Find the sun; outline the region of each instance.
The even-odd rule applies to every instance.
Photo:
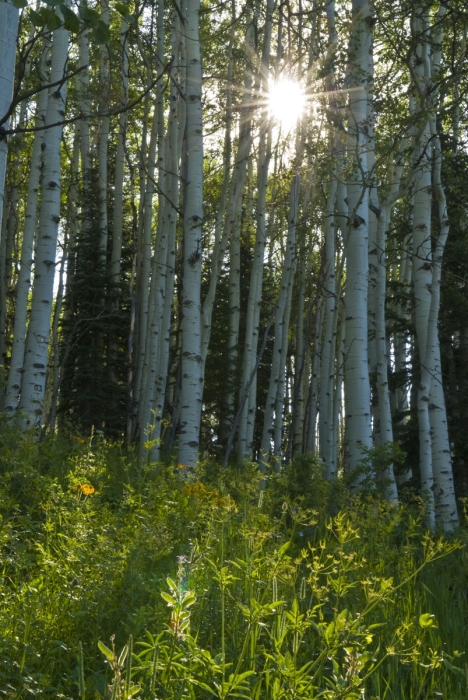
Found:
[[[284,129],[289,130],[293,128],[304,110],[306,102],[306,98],[303,89],[299,83],[288,78],[283,78],[278,81],[270,85],[268,93],[268,101],[269,111],[271,115]]]

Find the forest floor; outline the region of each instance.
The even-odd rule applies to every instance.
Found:
[[[283,475],[267,474],[265,490],[259,490],[261,476],[254,464],[222,471],[214,463],[203,463],[195,477],[182,479],[175,464],[140,466],[132,455],[101,437],[44,440],[38,444],[5,427],[0,437],[0,698],[106,698],[177,699],[181,698],[324,699],[411,700],[434,699],[460,700],[468,697],[467,620],[468,565],[466,525],[452,535],[428,534],[423,524],[424,503],[411,496],[407,505],[391,507],[370,491],[351,496],[343,483],[331,487],[320,477],[320,466],[313,458],[297,460]]]

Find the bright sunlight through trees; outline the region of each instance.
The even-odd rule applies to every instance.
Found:
[[[268,99],[269,111],[273,118],[280,123],[284,130],[292,130],[305,108],[306,98],[302,86],[297,82],[288,78],[282,78],[270,86]]]

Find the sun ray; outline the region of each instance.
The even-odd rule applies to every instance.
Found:
[[[306,97],[302,88],[299,83],[289,78],[281,78],[280,80],[271,84],[268,93],[268,105],[270,114],[284,129],[288,130],[292,129],[303,112],[306,104]]]

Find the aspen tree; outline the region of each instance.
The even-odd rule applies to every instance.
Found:
[[[66,82],[60,82],[64,74],[68,56],[68,31],[61,25],[53,33],[50,76],[50,83],[55,85],[49,92],[45,122],[45,126],[57,124],[44,130],[42,162],[42,193],[39,218],[39,225],[35,258],[35,268],[31,306],[31,313],[26,342],[24,370],[21,395],[20,408],[24,413],[26,425],[39,425],[42,417],[50,326],[52,307],[57,238],[60,219],[60,204],[61,162],[60,151],[62,132],[61,122],[64,114],[66,98]]]
[[[283,417],[284,391],[284,378],[288,343],[289,321],[293,285],[296,266],[296,232],[300,185],[300,175],[295,175],[290,183],[289,208],[287,221],[288,227],[285,256],[276,311],[275,321],[273,355],[271,367],[269,387],[265,407],[261,449],[262,459],[268,461],[273,437],[273,454],[277,460],[281,460],[281,448],[282,436],[281,432]]]
[[[165,178],[165,200],[160,225],[163,229],[166,244],[164,276],[160,278],[162,300],[160,316],[160,328],[157,338],[153,409],[152,430],[150,434],[152,442],[150,457],[152,461],[158,461],[160,452],[161,431],[165,400],[171,335],[171,317],[173,308],[176,248],[177,206],[179,190],[180,153],[179,148],[179,129],[184,126],[180,124],[180,104],[181,100],[178,90],[179,69],[177,65],[182,40],[179,16],[174,18],[174,26],[171,39],[172,53],[170,104],[165,150],[165,167],[167,171]]]
[[[187,67],[186,89],[187,109],[186,119],[187,175],[185,189],[183,285],[182,296],[182,377],[180,415],[180,428],[178,462],[188,468],[195,468],[198,458],[203,385],[201,347],[201,274],[203,207],[203,146],[201,88],[202,82],[199,35],[199,20],[200,0],[187,0],[185,27]]]
[[[203,315],[202,358],[205,366],[211,332],[211,322],[216,290],[228,242],[231,241],[230,272],[230,292],[232,296],[230,306],[232,315],[235,319],[238,314],[238,282],[240,219],[247,169],[252,143],[251,130],[253,57],[254,53],[254,26],[249,12],[247,16],[247,25],[245,45],[246,71],[243,96],[240,109],[239,136],[232,175],[230,178],[231,133],[232,127],[232,89],[230,83],[233,71],[232,44],[235,36],[231,32],[230,45],[231,60],[228,67],[227,112],[224,155],[224,169],[225,173],[215,229],[215,238],[211,264],[211,273],[209,289],[203,303],[202,311]],[[236,329],[237,323],[233,322],[232,334],[237,335]],[[224,226],[221,225],[225,214]]]
[[[440,346],[438,331],[442,261],[450,225],[447,209],[446,198],[442,182],[442,148],[438,132],[435,112],[439,106],[436,101],[440,98],[437,90],[432,94],[433,108],[430,114],[430,130],[433,141],[434,162],[433,175],[433,189],[438,207],[438,230],[435,242],[432,264],[431,301],[431,309],[429,319],[429,333],[434,333],[434,345],[429,410],[432,444],[432,461],[435,484],[435,501],[437,521],[448,531],[458,524],[457,508],[454,490],[451,454],[444,393],[443,388]],[[443,22],[447,9],[445,5],[441,3],[434,18],[434,35],[431,59],[431,77],[434,84],[441,79],[441,61]]]
[[[368,279],[368,204],[369,198],[366,180],[368,169],[365,130],[367,119],[367,97],[366,92],[369,50],[371,46],[370,11],[367,0],[352,0],[352,24],[349,49],[349,70],[348,77],[349,93],[348,152],[352,167],[352,172],[348,180],[347,196],[350,215],[349,230],[346,243],[347,270],[345,304],[346,311],[345,380],[346,430],[349,467],[355,468],[362,457],[362,448],[370,448],[372,444],[372,433],[370,407],[371,402],[368,363],[368,334],[367,311]]]
[[[2,129],[8,128],[9,120],[2,122],[9,109],[12,97],[15,72],[16,43],[18,20],[18,8],[14,6],[10,0],[5,0],[0,3],[0,54],[1,58],[0,67],[0,233],[2,229],[2,216],[4,204],[4,192],[7,152],[7,139],[2,133]]]
[[[100,48],[100,109],[103,114],[100,118],[97,137],[98,177],[100,198],[99,202],[100,216],[100,253],[102,261],[105,265],[106,258],[108,231],[108,154],[110,123],[110,118],[107,113],[109,109],[109,93],[110,87],[109,64],[109,49],[107,44],[103,44]],[[101,19],[104,24],[109,26],[109,4],[108,0],[100,0],[101,8]]]
[[[35,231],[42,160],[41,157],[44,132],[40,130],[35,132],[30,164],[27,197],[23,232],[20,265],[15,293],[15,312],[13,328],[13,338],[8,378],[5,396],[5,412],[12,417],[19,403],[23,370],[25,343],[27,328],[27,306],[31,283],[31,271],[33,259],[34,235]],[[47,89],[38,93],[36,110],[35,125],[39,127],[44,125],[48,100]],[[41,57],[39,71],[41,85],[47,85],[47,64],[50,52],[50,41],[45,37]]]
[[[256,375],[250,383],[251,374],[256,362],[259,336],[260,311],[263,281],[264,254],[266,239],[266,201],[269,165],[271,156],[271,147],[272,131],[266,108],[261,113],[258,153],[258,172],[256,226],[256,236],[253,261],[251,269],[244,349],[240,392],[241,396],[249,384],[247,400],[241,416],[238,438],[238,454],[239,460],[248,457],[251,453],[255,421],[256,393]],[[263,49],[260,70],[260,93],[265,96],[267,88],[267,78],[269,70],[273,12],[275,4],[274,0],[267,0]]]
[[[119,117],[115,162],[114,195],[112,230],[112,245],[110,269],[114,284],[118,285],[120,281],[122,246],[123,212],[124,194],[125,154],[128,119],[127,109],[128,99],[129,77],[128,34],[129,26],[126,20],[122,17],[120,29],[120,46],[121,56],[120,79],[121,98],[120,102],[122,111]]]

